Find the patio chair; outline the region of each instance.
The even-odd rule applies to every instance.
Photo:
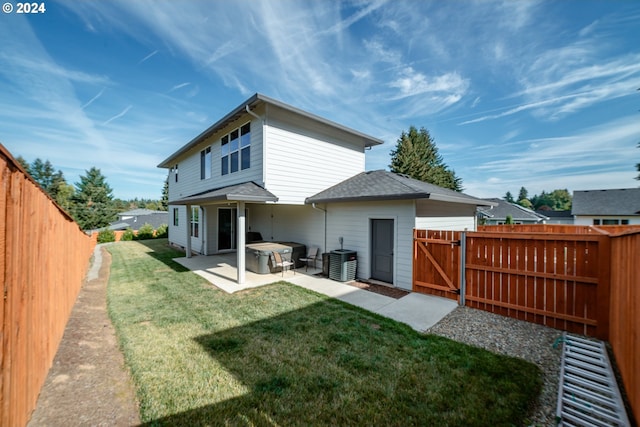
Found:
[[[275,267],[281,267],[282,271],[282,276],[284,276],[284,272],[286,267],[293,267],[293,271],[295,276],[295,264],[294,262],[283,259],[282,255],[278,252],[276,251],[272,251],[275,263]]]
[[[314,269],[316,268],[316,262],[318,254],[319,248],[317,247],[311,247],[308,252],[306,257],[302,258],[299,258],[299,260],[305,262],[305,271],[308,271],[309,262],[310,262],[314,263],[312,264]]]

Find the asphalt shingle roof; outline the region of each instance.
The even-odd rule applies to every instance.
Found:
[[[176,205],[185,205],[189,204],[196,205],[203,202],[222,201],[226,200],[233,201],[247,201],[256,202],[277,201],[278,199],[275,195],[252,181],[238,184],[209,190],[169,202],[169,204]]]
[[[539,214],[532,210],[528,209],[516,204],[510,203],[505,200],[497,198],[484,199],[498,205],[491,208],[480,208],[479,212],[489,218],[496,220],[506,220],[507,216],[511,216],[513,220],[522,221],[534,221],[539,222],[550,218],[542,214]]]
[[[137,230],[146,223],[150,224],[155,230],[162,224],[168,225],[168,212],[160,211],[151,211],[153,213],[134,216],[135,217],[116,221],[110,224],[108,228],[114,230],[123,230],[129,227],[133,230]]]
[[[401,200],[428,199],[481,206],[490,206],[491,204],[484,200],[431,184],[413,179],[403,175],[383,170],[376,170],[361,173],[316,194],[306,199],[306,203],[344,202],[351,201],[390,200]]]
[[[632,188],[628,189],[592,190],[582,191],[574,191],[572,205],[572,215],[622,215],[627,216],[636,215],[640,215],[640,188]]]

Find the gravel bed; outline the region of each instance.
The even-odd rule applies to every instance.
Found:
[[[556,426],[555,419],[562,347],[553,348],[553,344],[563,335],[561,331],[536,324],[518,320],[467,307],[458,307],[426,332],[452,339],[456,341],[483,348],[493,352],[524,359],[539,366],[543,374],[543,388],[530,420],[530,426]]]

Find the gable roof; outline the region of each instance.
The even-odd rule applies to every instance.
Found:
[[[480,206],[490,206],[491,204],[481,199],[431,184],[410,178],[406,176],[383,170],[376,170],[361,173],[305,199],[305,203],[316,203],[384,200],[404,200],[427,199]]]
[[[630,188],[628,189],[591,190],[581,191],[574,191],[572,203],[572,215],[622,215],[627,216],[640,215],[640,188]]]
[[[507,202],[506,200],[497,198],[489,198],[485,200],[495,203],[495,205],[491,208],[479,208],[479,214],[488,218],[496,220],[506,220],[507,216],[511,216],[512,220],[523,221],[534,221],[538,222],[550,219],[546,216],[538,213],[534,211],[513,203]]]
[[[362,139],[365,147],[369,147],[377,145],[384,144],[383,140],[368,135],[321,117],[268,97],[259,93],[255,93],[254,95],[239,105],[226,115],[160,163],[157,167],[164,168],[170,168],[173,164],[176,158],[185,153],[215,133],[221,130],[229,124],[249,112],[246,111],[254,109],[261,104],[270,104],[295,114],[311,119],[315,121],[341,130]]]
[[[248,182],[212,189],[179,199],[171,201],[168,204],[175,205],[197,205],[200,203],[222,201],[238,201],[265,202],[270,201],[275,202],[279,199],[270,192],[252,181]]]

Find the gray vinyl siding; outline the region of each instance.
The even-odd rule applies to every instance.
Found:
[[[187,213],[186,206],[169,205],[168,209],[169,213],[169,223],[168,227],[169,237],[169,242],[182,247],[186,247],[186,240],[188,228],[189,220]],[[177,208],[179,213],[178,226],[174,226],[173,217],[173,208]]]
[[[476,223],[476,206],[429,200],[418,200],[416,203],[416,209],[415,228],[421,229],[471,231],[475,231]]]
[[[324,245],[324,213],[307,205],[287,205],[275,204],[259,205],[251,205],[250,218],[251,231],[260,232],[265,241],[290,241],[304,244],[308,247],[317,246],[322,252]]]
[[[268,111],[266,130],[265,187],[279,198],[278,203],[289,204],[303,204],[306,198],[357,174],[365,170],[364,142],[354,136],[303,117],[287,115],[273,106]]]
[[[384,201],[382,202],[334,203],[325,205],[328,211],[327,238],[328,251],[340,248],[339,238],[343,237],[343,248],[356,250],[358,253],[357,278],[368,279],[371,275],[371,219],[394,219],[394,286],[408,290],[412,289],[413,232],[415,217],[414,201]]]
[[[174,172],[169,174],[169,199],[174,200],[201,192],[234,184],[253,181],[262,185],[263,179],[263,164],[262,160],[263,152],[263,129],[260,121],[247,114],[232,123],[197,146],[181,158],[178,163],[178,180],[176,184]],[[233,130],[245,124],[251,120],[251,163],[250,168],[221,176],[221,138]],[[211,148],[212,168],[211,179],[201,179],[200,152],[210,146]]]

